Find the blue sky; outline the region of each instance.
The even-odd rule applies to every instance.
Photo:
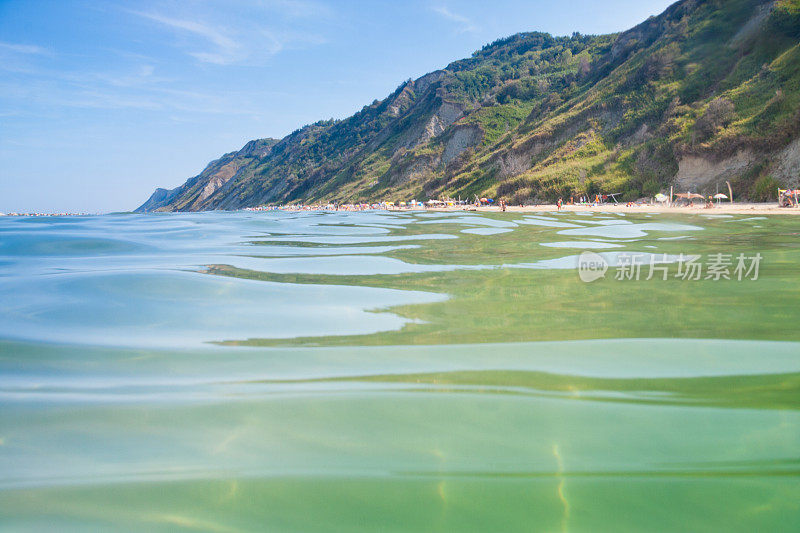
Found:
[[[488,42],[517,32],[538,30],[560,35],[578,32],[592,34],[620,31],[664,10],[670,0],[586,0],[406,1],[260,0],[99,2],[59,0],[0,0],[0,211],[63,211],[102,212],[134,209],[158,186],[176,187],[224,152],[236,150],[253,137],[282,137],[297,128],[320,119],[346,117],[372,101],[386,96],[406,79],[417,77],[468,55]]]

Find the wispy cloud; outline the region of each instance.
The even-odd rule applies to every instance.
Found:
[[[289,17],[296,18],[310,18],[328,17],[333,14],[328,6],[319,2],[307,0],[260,0],[260,3],[266,8],[276,10]]]
[[[190,5],[159,1],[138,7],[139,11],[115,7],[116,14],[138,22],[133,30],[138,40],[113,42],[111,47],[98,46],[88,54],[59,49],[57,62],[53,51],[32,43],[0,41],[0,112],[5,116],[31,116],[36,113],[49,114],[72,108],[169,113],[184,118],[212,114],[255,116],[259,114],[266,96],[277,96],[263,87],[244,84],[239,90],[216,83],[193,83],[194,78],[207,80],[212,73],[194,68],[174,56],[175,49],[205,65],[237,65],[260,66],[282,50],[302,48],[326,43],[325,34],[336,22],[335,14],[323,4],[308,0],[208,0]]]
[[[47,116],[56,108],[150,111],[183,114],[192,117],[199,115],[234,115],[241,114],[251,116],[259,109],[258,102],[271,93],[264,91],[199,91],[176,89],[155,84],[146,84],[138,87],[126,86],[104,81],[105,75],[99,74],[93,77],[86,75],[84,80],[78,81],[76,76],[70,75],[28,80],[24,85],[0,82],[0,106],[9,108],[3,110],[3,114],[10,116],[31,114],[30,106],[49,109]]]
[[[444,6],[432,6],[431,10],[448,20],[457,24],[459,33],[472,32],[478,31],[478,27],[472,20],[467,17],[454,12]]]
[[[13,43],[4,42],[0,41],[0,50],[5,50],[21,54],[34,55],[50,55],[50,51],[42,47],[34,45]]]
[[[186,53],[202,63],[221,65],[258,63],[288,48],[322,44],[327,41],[319,31],[311,31],[294,28],[286,24],[287,20],[302,18],[307,19],[330,19],[329,9],[313,2],[297,0],[262,0],[251,4],[239,14],[218,6],[204,12],[180,12],[167,15],[160,11],[129,11],[135,15],[174,31],[183,38]]]
[[[244,46],[219,29],[201,22],[165,16],[156,13],[136,12],[132,13],[173,29],[199,37],[205,40],[215,48],[213,52],[193,52],[189,54],[201,61],[216,64],[226,64],[234,62],[241,56]]]
[[[121,72],[117,71],[100,72],[88,75],[82,74],[80,75],[114,87],[127,88],[133,88],[147,86],[151,86],[159,83],[172,81],[171,78],[155,76],[155,67],[151,64],[144,63]]]
[[[8,73],[5,79],[0,76],[0,111],[7,116],[18,116],[36,114],[35,109],[47,109],[46,114],[50,114],[59,108],[149,111],[194,115],[221,114],[227,115],[244,114],[253,115],[259,108],[259,102],[267,95],[273,94],[261,89],[257,90],[205,89],[187,90],[185,81],[178,77],[164,77],[152,63],[142,62],[126,66],[103,70],[64,71],[45,67],[31,67],[23,71],[18,69],[8,70],[0,63],[0,69]]]

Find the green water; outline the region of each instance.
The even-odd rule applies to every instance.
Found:
[[[0,219],[0,529],[12,531],[70,530],[183,531],[789,531],[800,528],[800,220],[790,217],[720,217],[647,215],[502,215],[391,213],[209,214]],[[678,254],[707,256],[714,253],[761,255],[758,279],[688,281],[676,277]],[[619,252],[666,255],[667,279],[617,280]],[[586,284],[578,276],[576,256],[586,249],[596,251],[611,264],[604,278]]]

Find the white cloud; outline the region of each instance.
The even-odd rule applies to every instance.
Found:
[[[0,49],[22,54],[35,55],[49,55],[50,53],[48,50],[42,47],[34,45],[21,44],[4,42],[0,41]]]
[[[275,95],[264,90],[252,91],[186,90],[180,80],[160,76],[153,64],[143,63],[106,71],[69,71],[65,72],[49,69],[30,69],[7,80],[0,77],[0,108],[5,116],[31,115],[33,107],[46,108],[48,117],[57,108],[99,109],[152,111],[190,114],[222,114],[226,115],[245,114],[252,116],[258,108],[258,103],[266,96]]]
[[[331,26],[330,12],[322,8],[315,14],[317,4],[303,0],[226,0],[224,5],[210,1],[193,3],[190,10],[185,4],[161,3],[145,6],[138,11],[123,10],[138,22],[137,37],[149,45],[145,55],[142,48],[97,47],[98,55],[87,60],[82,56],[60,52],[58,62],[39,60],[55,55],[49,50],[38,46],[0,41],[0,110],[7,116],[36,113],[51,113],[58,108],[88,108],[166,112],[176,115],[215,114],[257,114],[265,97],[277,95],[262,88],[234,90],[227,87],[197,85],[197,90],[189,91],[184,69],[170,70],[175,58],[160,52],[166,47],[174,47],[202,64],[261,66],[271,57],[285,50],[317,45],[326,42],[324,34]],[[231,9],[228,3],[241,2],[240,9]],[[47,111],[35,111],[36,106]]]
[[[317,21],[330,19],[330,12],[323,6],[312,2],[292,0],[262,0],[257,3],[250,3],[239,12],[226,6],[207,5],[205,10],[196,10],[189,15],[185,12],[167,15],[154,11],[129,11],[131,13],[174,31],[183,39],[180,44],[188,55],[203,63],[219,65],[242,64],[256,64],[286,49],[320,44],[327,41],[319,30],[314,31],[293,27],[298,24],[288,24],[289,20],[302,18]]]
[[[453,12],[444,6],[435,6],[431,8],[431,10],[448,20],[455,23],[459,26],[459,33],[478,31],[479,28],[475,25],[471,19],[462,15]]]
[[[227,64],[237,61],[244,50],[243,45],[221,31],[209,25],[195,21],[169,17],[154,13],[132,12],[135,14],[168,27],[197,36],[207,41],[216,48],[211,52],[193,52],[189,54],[201,61],[216,64]]]

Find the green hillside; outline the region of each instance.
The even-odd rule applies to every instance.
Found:
[[[543,33],[525,33],[494,41],[468,58],[401,85],[387,99],[373,102],[351,117],[337,121],[321,121],[298,130],[281,140],[253,140],[240,151],[225,155],[181,187],[168,191],[160,188],[139,210],[183,210],[228,209],[271,203],[326,201],[399,200],[492,195],[516,203],[543,201],[578,193],[623,192],[627,200],[651,195],[672,185],[681,190],[711,192],[728,180],[739,197],[765,201],[778,184],[797,186],[800,173],[800,0],[684,0],[626,32],[611,35],[554,37]]]

